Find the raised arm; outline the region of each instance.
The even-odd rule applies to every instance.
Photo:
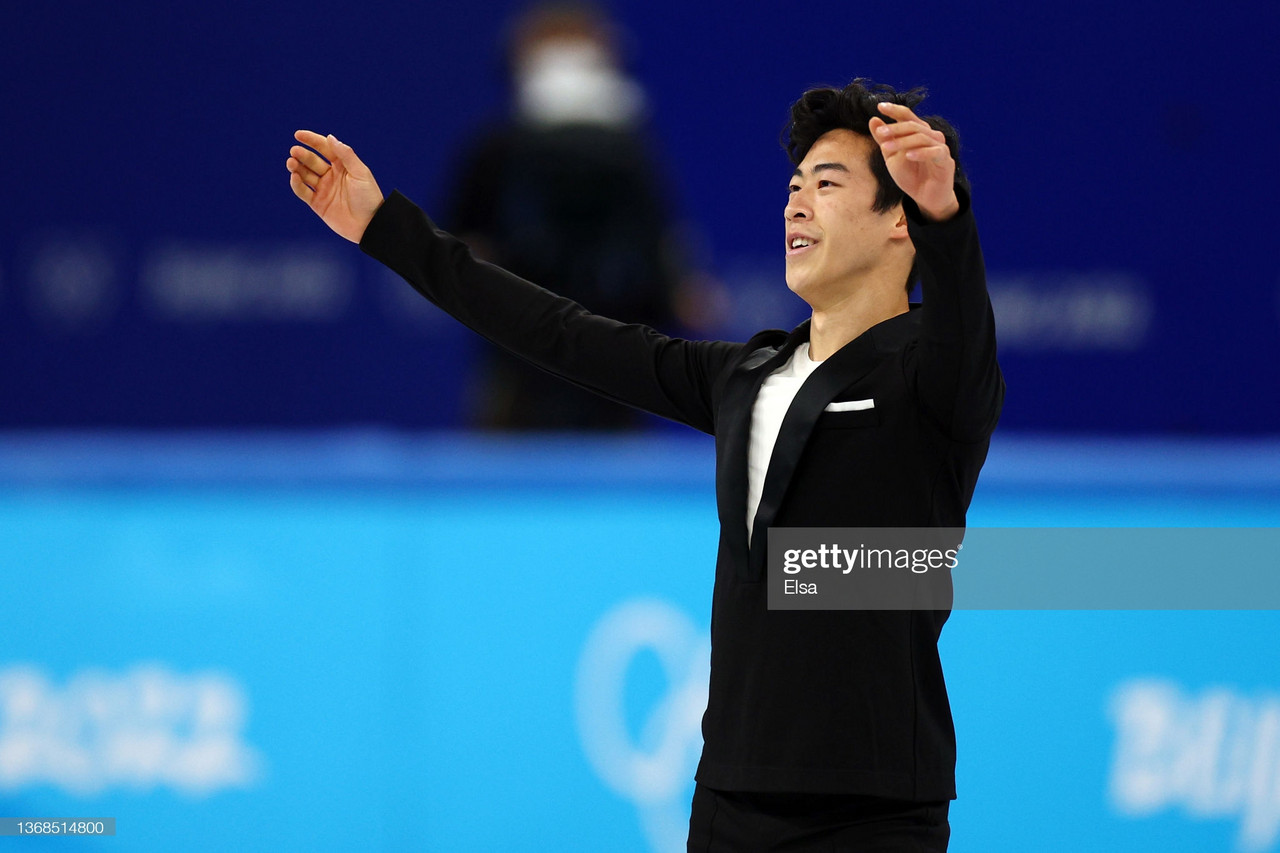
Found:
[[[869,126],[883,154],[889,173],[908,198],[904,202],[910,234],[922,269],[922,324],[920,344],[910,361],[921,406],[957,441],[979,441],[990,435],[1001,412],[1005,387],[996,359],[995,323],[986,284],[985,267],[967,192],[957,192],[955,181],[956,165],[943,135],[905,106],[881,102],[879,109],[895,123],[873,117]]]

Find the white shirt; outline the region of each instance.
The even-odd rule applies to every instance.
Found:
[[[789,360],[764,381],[753,406],[748,457],[748,487],[746,520],[749,543],[753,529],[754,519],[761,499],[766,474],[782,423],[790,406],[803,384],[822,362],[809,358],[809,342],[804,342],[798,346]]]

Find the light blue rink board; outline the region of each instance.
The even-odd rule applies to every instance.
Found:
[[[710,442],[694,438],[494,440],[363,435],[11,436],[0,442],[0,563],[6,587],[0,624],[0,816],[117,818],[114,838],[57,841],[61,845],[119,850],[681,850],[697,742],[716,531]],[[1274,612],[968,612],[955,612],[941,640],[960,746],[952,851],[1280,851],[1280,620]],[[1085,442],[1000,436],[968,518],[971,526],[1273,527],[1280,516],[1280,446],[1273,443]],[[0,838],[0,847],[30,848],[33,839]]]

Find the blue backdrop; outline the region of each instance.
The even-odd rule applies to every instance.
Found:
[[[466,368],[476,342],[422,306],[356,250],[329,233],[289,192],[283,161],[298,126],[338,133],[372,165],[384,189],[398,187],[438,212],[455,156],[475,127],[503,110],[497,34],[512,2],[349,4],[318,0],[302,14],[291,4],[15,3],[0,9],[0,103],[4,103],[5,192],[0,215],[0,426],[337,425],[371,423],[436,427],[457,424]],[[1273,53],[1280,11],[1265,2],[918,3],[893,11],[825,4],[752,10],[727,1],[691,3],[617,1],[613,6],[630,35],[632,67],[650,94],[652,134],[663,153],[672,190],[709,267],[735,294],[715,333],[731,337],[795,322],[804,312],[783,286],[780,217],[789,170],[776,140],[788,105],[804,88],[865,75],[898,85],[928,84],[934,93],[925,106],[952,118],[962,133],[1000,321],[1001,359],[1010,384],[1004,427],[1083,431],[1274,432],[1280,415],[1280,280],[1270,251],[1280,179],[1265,158],[1280,128]]]
[[[560,437],[508,443],[443,432],[458,425],[475,340],[326,229],[290,194],[283,162],[296,127],[335,133],[355,146],[381,180],[438,210],[455,156],[477,125],[503,111],[496,36],[514,2],[373,5],[16,3],[0,4],[0,163],[0,578],[0,815],[118,817],[118,837],[82,845],[115,849],[680,850],[703,700],[715,517],[709,440],[681,433],[618,441]],[[672,190],[706,265],[734,294],[715,333],[736,338],[804,316],[783,285],[779,222],[789,170],[776,140],[788,105],[803,88],[861,76],[933,90],[927,105],[960,127],[990,272],[1009,399],[969,520],[973,526],[1274,526],[1280,510],[1279,277],[1269,252],[1280,180],[1268,159],[1278,128],[1275,4],[923,2],[895,10],[832,4],[745,11],[740,4],[618,1]],[[1023,849],[1033,831],[1045,850],[1263,851],[1280,849],[1280,622],[1273,613],[959,613],[947,625],[942,644],[960,740],[959,799],[952,810],[956,852]]]

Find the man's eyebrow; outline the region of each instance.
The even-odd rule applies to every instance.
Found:
[[[824,163],[816,164],[811,170],[811,174],[815,174],[825,171],[834,171],[847,173],[851,172],[843,163]],[[803,177],[803,170],[798,166],[793,173],[793,177]]]

